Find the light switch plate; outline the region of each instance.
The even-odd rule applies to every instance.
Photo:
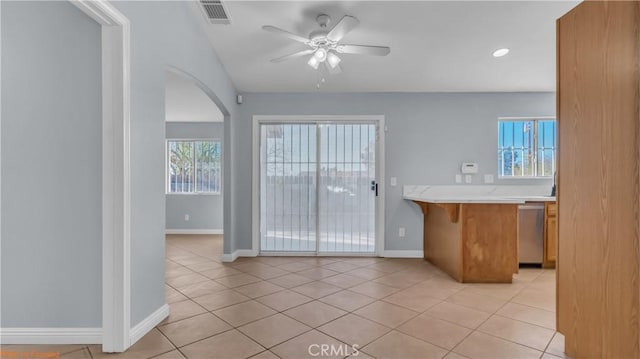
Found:
[[[462,183],[462,175],[460,174],[456,174],[455,177],[455,182],[458,183]]]
[[[405,237],[406,233],[405,229],[404,227],[400,227],[399,230],[399,234],[398,232],[399,237]]]
[[[391,177],[390,180],[390,186],[396,186],[397,184],[397,178],[395,177]]]
[[[485,174],[484,177],[484,182],[487,183],[493,183],[494,181],[494,176],[491,174]]]
[[[466,184],[470,184],[472,183],[472,179],[473,179],[472,175],[468,174],[466,175],[465,176],[465,182]]]

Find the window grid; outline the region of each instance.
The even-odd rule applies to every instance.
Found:
[[[543,119],[529,118],[513,120],[499,119],[498,124],[498,164],[500,177],[526,178],[533,177],[551,177],[555,173],[556,167],[556,119]]]
[[[220,194],[221,172],[221,143],[217,140],[181,140],[167,140],[167,187],[166,192],[170,194]]]

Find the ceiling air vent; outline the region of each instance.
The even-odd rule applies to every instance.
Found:
[[[200,0],[201,5],[205,16],[212,24],[229,24],[230,22],[227,12],[221,0]]]

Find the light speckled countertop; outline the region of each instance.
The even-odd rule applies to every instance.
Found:
[[[555,201],[556,197],[548,196],[551,192],[550,186],[492,185],[458,185],[454,186],[448,185],[405,185],[403,188],[403,199],[434,203],[501,203],[520,204],[528,202],[542,202]]]

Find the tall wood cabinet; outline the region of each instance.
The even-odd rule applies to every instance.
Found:
[[[558,142],[557,223],[558,227],[557,266],[557,329],[565,335],[565,351],[573,358],[640,358],[640,264],[639,227],[640,109],[639,95],[640,5],[635,1],[585,1],[557,21],[558,86],[557,90],[558,122]]]

